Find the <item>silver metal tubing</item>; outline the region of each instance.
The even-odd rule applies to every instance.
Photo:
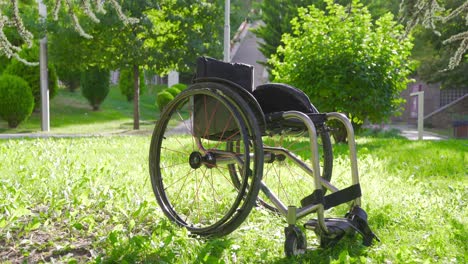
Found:
[[[240,166],[242,167],[244,165],[243,154],[237,154],[233,152],[218,150],[211,150],[211,152],[215,154],[216,160],[216,164],[231,164],[236,163]],[[253,154],[249,156],[253,157]]]
[[[315,126],[310,118],[305,114],[301,112],[295,111],[288,111],[283,113],[282,117],[286,119],[298,119],[302,121],[305,125],[307,127],[310,139],[310,146],[312,157],[311,162],[312,160],[312,165],[314,177],[315,189],[318,190],[322,190],[320,170],[319,156],[317,139],[317,135]],[[324,208],[322,203],[317,206],[317,219],[320,227],[325,233],[329,233],[325,223],[324,216]]]
[[[261,190],[269,199],[275,206],[279,211],[282,215],[287,216],[288,212],[288,209],[281,201],[263,182],[260,182],[260,188]]]
[[[297,210],[296,206],[288,206],[287,213],[287,219],[288,225],[295,225],[297,221]]]
[[[264,150],[267,154],[268,152],[276,154],[282,154],[286,156],[290,159],[295,163],[310,176],[314,177],[314,171],[305,163],[301,160],[293,153],[286,149],[281,147],[268,147],[264,146]],[[321,177],[320,176],[321,185],[331,192],[337,192],[339,189],[334,186],[328,181]],[[267,159],[267,155],[265,155],[265,160],[268,160],[272,158],[268,154],[268,158]]]
[[[315,205],[310,205],[300,208],[297,209],[297,219],[301,218],[305,216],[318,210],[319,206],[318,204],[313,204]],[[322,207],[323,209],[323,206]]]
[[[208,152],[207,151],[203,146],[202,141],[201,143],[201,138],[199,137],[195,137],[195,142],[198,148],[203,155],[204,155]]]
[[[345,126],[347,133],[347,137],[349,149],[349,154],[351,165],[352,181],[353,185],[359,183],[359,178],[357,162],[357,153],[355,140],[353,127],[350,121],[344,114],[335,112],[331,112],[326,114],[328,119],[334,119],[339,121]],[[360,196],[354,200],[355,205],[360,206],[361,202]]]

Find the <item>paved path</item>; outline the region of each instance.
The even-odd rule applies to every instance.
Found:
[[[415,125],[399,123],[400,124],[385,124],[383,128],[384,129],[396,129],[400,131],[400,135],[405,137],[411,140],[418,140],[418,133],[417,126]],[[440,135],[427,131],[423,131],[423,140],[441,140],[448,139],[448,137]]]

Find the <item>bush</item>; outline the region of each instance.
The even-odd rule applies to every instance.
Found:
[[[175,88],[179,90],[180,91],[182,91],[186,89],[187,87],[188,86],[182,83],[177,83],[179,84],[175,84],[171,86],[171,88]]]
[[[31,90],[28,83],[23,79],[17,76],[4,74],[0,76],[0,117],[6,121],[7,121],[10,128],[14,128],[18,126],[21,122],[25,120],[31,115],[34,105],[34,99]]]
[[[9,59],[8,58],[4,56],[0,56],[0,74],[2,74],[2,73],[5,69],[9,62]]]
[[[180,90],[174,87],[170,87],[172,88],[167,88],[165,91],[170,93],[174,98],[180,93]]]
[[[29,66],[15,59],[13,59],[4,71],[4,74],[15,75],[20,77],[24,79],[29,84],[32,94],[34,98],[35,108],[38,109],[41,103],[40,76],[40,66]],[[58,83],[56,71],[55,67],[49,63],[48,66],[48,75],[49,97],[51,100],[57,93],[58,87]],[[39,49],[36,45],[29,49],[24,49],[20,52],[20,56],[28,61],[35,62],[39,61]]]
[[[61,82],[65,85],[70,92],[74,92],[79,88],[80,84],[80,80],[81,74],[79,70],[74,70],[70,68],[64,67],[58,67],[57,70],[58,77]]]
[[[133,70],[131,69],[123,69],[120,71],[119,82],[119,88],[121,92],[122,95],[126,96],[127,100],[129,102],[133,100],[134,94],[134,89]],[[144,94],[146,87],[144,76],[144,72],[140,70],[139,82],[140,84],[140,90],[139,95]]]
[[[174,96],[170,93],[166,91],[163,91],[157,94],[156,104],[161,112],[162,112],[164,108],[165,108],[168,103],[174,99]]]
[[[406,87],[413,65],[410,59],[412,44],[410,39],[406,38],[399,39],[404,33],[403,27],[396,22],[391,14],[387,14],[374,21],[368,11],[357,0],[353,0],[353,9],[336,4],[332,1],[327,1],[327,11],[322,11],[312,6],[298,9],[298,17],[291,20],[293,33],[283,35],[283,44],[269,62],[274,66],[272,70],[275,82],[283,82],[302,89],[309,97],[314,105],[322,112],[341,112],[347,114],[357,129],[366,119],[375,124],[386,120],[399,111],[402,101],[400,94]],[[339,128],[332,133],[339,137],[338,141],[343,141],[345,132]]]
[[[83,96],[88,100],[94,111],[99,110],[100,105],[104,100],[108,94],[110,85],[109,83],[110,79],[110,74],[108,70],[96,68],[90,68],[81,74],[81,88]]]

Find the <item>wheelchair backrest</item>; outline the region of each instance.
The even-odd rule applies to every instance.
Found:
[[[240,86],[249,92],[252,93],[254,89],[253,83],[254,77],[254,67],[250,65],[239,63],[229,63],[217,60],[212,58],[206,57],[199,57],[197,60],[197,69],[196,78],[213,77],[224,79],[228,80]]]

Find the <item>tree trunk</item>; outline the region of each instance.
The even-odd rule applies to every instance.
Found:
[[[133,99],[134,105],[134,112],[133,110],[134,118],[134,124],[133,126],[134,130],[139,130],[139,122],[140,118],[139,105],[139,86],[140,88],[139,81],[139,69],[138,65],[134,65],[133,68],[134,91],[134,101]]]

